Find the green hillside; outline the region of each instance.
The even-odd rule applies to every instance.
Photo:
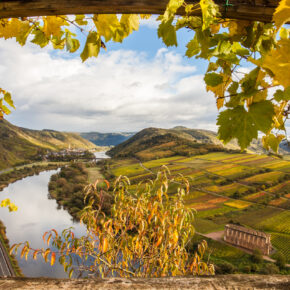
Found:
[[[74,133],[59,132],[50,130],[43,130],[41,131],[22,128],[15,126],[5,120],[0,120],[0,169],[3,169],[35,159],[40,154],[48,150],[58,150],[70,147],[75,148],[92,149],[97,147],[94,144]]]
[[[190,129],[183,127],[176,127],[172,129],[148,128],[139,132],[124,142],[111,149],[111,150],[107,153],[113,157],[134,157],[145,160],[155,159],[177,155],[189,156],[192,155],[203,154],[216,151],[240,150],[239,146],[234,142],[230,142],[226,147],[222,143],[217,137],[216,133],[208,130]],[[250,152],[257,152],[262,153],[264,150],[257,140],[248,150]]]

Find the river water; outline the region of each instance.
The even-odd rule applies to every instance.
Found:
[[[30,247],[37,248],[46,248],[47,246],[42,239],[43,233],[53,228],[60,232],[65,228],[74,227],[74,233],[78,236],[85,234],[85,227],[78,223],[74,223],[69,213],[63,209],[58,209],[56,201],[48,199],[48,185],[51,175],[55,174],[58,170],[52,170],[43,172],[38,175],[28,177],[11,184],[0,193],[0,200],[8,198],[18,206],[18,211],[9,213],[7,208],[0,208],[0,218],[6,227],[7,236],[11,244],[29,241]],[[57,258],[55,264],[52,268],[49,263],[45,263],[40,256],[36,261],[29,257],[28,260],[22,259],[17,255],[18,263],[24,275],[30,277],[47,277],[64,278],[68,276],[64,271],[62,266],[58,263]],[[103,152],[96,152],[96,158],[101,159],[106,158]]]

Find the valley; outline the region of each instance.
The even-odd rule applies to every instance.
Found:
[[[24,177],[33,175],[48,169],[51,174],[42,173],[46,178],[41,190],[47,192],[47,197],[53,201],[56,208],[60,209],[72,218],[73,223],[78,221],[82,210],[85,206],[83,190],[87,184],[106,179],[112,184],[117,177],[121,175],[129,177],[131,183],[129,190],[133,192],[139,183],[154,178],[161,167],[165,165],[170,172],[169,177],[184,177],[189,180],[190,190],[186,198],[186,206],[195,210],[195,216],[194,227],[196,232],[192,238],[191,242],[187,247],[190,252],[194,252],[198,243],[205,239],[208,243],[209,247],[205,257],[215,264],[217,274],[240,273],[289,274],[290,268],[279,269],[265,258],[258,262],[253,261],[253,255],[249,251],[227,244],[222,240],[225,224],[236,224],[271,234],[271,240],[274,250],[271,254],[271,258],[275,260],[278,255],[284,255],[286,263],[290,264],[290,195],[290,163],[288,155],[280,156],[266,155],[258,142],[253,144],[248,151],[241,153],[237,146],[233,143],[225,147],[219,142],[213,132],[204,130],[194,130],[181,127],[167,130],[155,128],[145,129],[115,147],[110,149],[107,153],[111,158],[102,152],[96,152],[96,161],[85,162],[79,159],[74,162],[38,162],[27,165],[19,165],[16,170],[2,169],[0,180],[5,193],[10,189],[9,184],[15,182],[15,185],[23,181],[14,182]],[[114,198],[111,187],[103,202],[104,210],[109,216]],[[85,140],[85,149],[100,150],[97,146]],[[72,145],[64,140],[63,145],[54,147],[57,152]],[[176,193],[179,184],[169,187],[168,193],[172,195]],[[41,264],[43,268],[39,275],[44,275],[49,268]],[[7,227],[8,236],[12,234],[10,222]],[[45,221],[49,229],[55,225]],[[30,157],[22,162],[34,162]],[[31,275],[33,267],[29,266],[30,272],[23,273]],[[51,170],[61,166],[63,169],[56,171]],[[17,257],[22,269],[23,261]],[[31,177],[23,178],[24,184]],[[80,144],[76,142],[74,148],[79,148]],[[20,242],[23,240],[16,240],[12,237],[12,241]],[[62,153],[51,153],[56,156]],[[18,206],[22,206],[22,200]]]
[[[58,151],[69,148],[76,149],[80,148],[83,150],[92,150],[101,151],[102,149],[89,141],[81,137],[77,133],[60,132],[52,130],[40,130],[42,131],[28,129],[15,126],[5,120],[0,120],[0,170],[3,169],[21,165],[37,161],[41,161],[47,152]]]

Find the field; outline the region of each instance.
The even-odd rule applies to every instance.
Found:
[[[103,179],[103,175],[100,172],[100,168],[98,167],[90,167],[92,168],[87,168],[88,174],[88,179],[89,183],[93,183],[97,181],[95,180],[99,180]]]
[[[130,178],[133,188],[138,182],[154,177],[162,165],[166,165],[173,177],[180,174],[188,178],[190,185],[190,191],[185,200],[187,206],[196,210],[195,228],[198,233],[208,233],[223,230],[226,223],[236,223],[272,234],[272,241],[275,249],[282,252],[289,261],[290,223],[290,178],[290,162],[272,156],[234,153],[216,152],[207,154],[189,157],[177,156],[144,162],[143,164],[136,160],[130,159],[111,160],[110,169],[115,176],[119,174],[126,175]],[[229,255],[229,248],[225,251],[226,246],[215,241],[215,248],[218,252],[214,255],[218,259]],[[178,185],[169,188],[169,194],[175,194]]]
[[[290,235],[277,233],[271,233],[271,239],[272,245],[280,250],[284,255],[287,263],[290,263]]]

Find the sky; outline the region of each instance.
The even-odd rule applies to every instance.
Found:
[[[65,51],[55,51],[49,47],[42,49],[29,42],[23,48],[12,39],[8,40],[0,39],[0,56],[1,60],[0,69],[1,87],[12,93],[16,108],[6,119],[17,126],[35,129],[50,129],[74,132],[135,132],[148,127],[171,128],[175,126],[183,126],[194,128],[216,130],[217,111],[213,94],[206,91],[203,77],[208,63],[201,60],[189,59],[185,56],[186,44],[192,37],[192,32],[184,30],[178,33],[178,47],[167,48],[157,36],[157,27],[158,23],[154,18],[148,21],[142,21],[139,31],[135,32],[124,40],[122,44],[110,42],[106,44],[108,51],[102,50],[97,58],[92,58],[83,63],[78,54],[70,54]]]

